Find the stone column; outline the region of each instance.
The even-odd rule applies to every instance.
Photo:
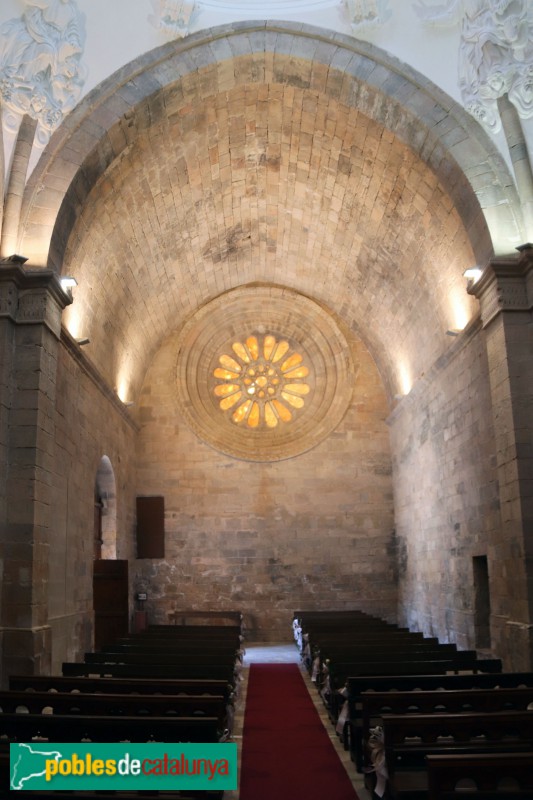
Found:
[[[0,260],[0,476],[0,623],[1,681],[4,686],[10,673],[45,673],[49,669],[51,650],[50,629],[48,623],[48,588],[49,534],[54,520],[50,501],[54,460],[56,374],[62,311],[72,298],[63,290],[56,274],[48,270],[26,271],[22,265],[25,259],[14,256]]]
[[[533,316],[533,245],[528,244],[518,248],[519,256],[491,260],[476,283],[469,286],[469,292],[480,300],[482,323],[486,334],[495,435],[500,498],[501,530],[489,551],[489,574],[491,590],[491,624],[492,646],[497,653],[505,655],[505,668],[515,670],[531,670],[533,666]]]

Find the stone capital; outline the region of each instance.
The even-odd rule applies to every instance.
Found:
[[[478,299],[480,303],[482,324],[485,329],[494,318],[503,312],[529,312],[533,307],[533,244],[526,244],[517,248],[518,256],[491,258],[478,280],[469,284],[467,291]]]
[[[64,308],[72,302],[72,296],[62,288],[58,275],[54,271],[45,269],[27,270],[23,268],[23,259],[17,256],[0,260],[0,318],[8,318],[17,324],[43,324],[49,328],[56,337],[60,338],[61,328],[61,315]]]

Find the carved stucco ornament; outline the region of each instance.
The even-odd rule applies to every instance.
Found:
[[[497,133],[502,126],[497,106],[497,99],[507,93],[521,118],[526,119],[533,117],[533,5],[530,0],[449,0],[445,4],[429,6],[422,0],[412,6],[424,23],[435,25],[450,25],[461,21],[462,30],[459,51],[459,85],[465,108],[492,133]]]
[[[87,73],[82,61],[85,42],[85,17],[78,9],[74,0],[24,0],[24,10],[21,18],[11,19],[0,28],[0,91],[3,108],[3,125],[9,131],[16,131],[23,115],[27,114],[37,121],[36,144],[44,146],[52,133],[76,104],[80,97]]]
[[[195,10],[195,2],[189,2],[186,0],[152,0],[152,5],[155,12],[148,17],[148,21],[157,29],[163,33],[167,39],[182,38],[188,34],[192,15]]]
[[[352,31],[357,32],[380,25],[387,21],[391,17],[392,13],[389,7],[389,0],[345,0],[349,15]]]

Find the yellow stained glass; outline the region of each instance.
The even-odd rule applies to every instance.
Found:
[[[220,368],[214,369],[214,377],[225,380],[234,380],[240,376],[238,372]]]
[[[219,361],[222,366],[227,368],[238,373],[240,373],[242,370],[241,366],[231,357],[225,354],[219,357]]]
[[[263,346],[264,358],[269,361],[276,344],[276,340],[274,336],[270,335],[266,335],[264,341],[264,348]]]
[[[278,424],[278,418],[270,402],[267,402],[265,406],[265,422],[268,428],[275,428]]]
[[[285,360],[281,366],[281,370],[284,374],[288,370],[300,364],[303,360],[301,354],[295,353],[286,360]]]
[[[227,395],[232,394],[240,390],[239,385],[235,384],[223,384],[215,387],[214,392],[216,396],[223,397]]]
[[[242,396],[242,392],[237,392],[237,393],[229,396],[225,398],[220,401],[219,405],[222,410],[226,410],[232,407],[240,400]]]
[[[279,342],[273,355],[271,359],[272,362],[274,363],[278,362],[286,354],[290,347],[288,342],[283,340]]]
[[[300,397],[282,391],[281,394],[284,400],[288,403],[295,408],[302,408],[304,405],[304,400]]]
[[[290,422],[293,417],[293,409],[301,409],[305,403],[304,398],[312,391],[304,380],[309,374],[309,369],[303,363],[303,356],[297,352],[292,352],[289,342],[285,340],[278,341],[274,335],[269,334],[261,338],[251,335],[239,342],[234,342],[231,347],[235,357],[225,354],[219,357],[220,366],[213,371],[214,377],[222,381],[214,389],[215,397],[220,398],[219,405],[223,411],[232,409],[231,418],[235,424],[245,424],[252,429],[263,427],[273,429],[282,422]]]
[[[304,378],[309,375],[309,369],[305,366],[301,366],[290,370],[284,373],[284,377],[291,379]]]
[[[245,363],[249,363],[250,359],[247,351],[243,344],[239,342],[232,343],[232,348],[236,355]]]
[[[309,386],[305,384],[287,384],[284,388],[285,391],[298,395],[302,396],[308,394],[310,390]]]
[[[292,419],[292,415],[291,411],[287,408],[277,399],[273,399],[271,402],[275,409],[279,417],[282,421],[287,422]]]
[[[257,360],[259,353],[257,338],[255,336],[251,336],[246,339],[246,345],[250,354],[252,360]]]
[[[245,419],[248,412],[252,404],[252,400],[247,400],[237,408],[232,415],[232,419],[237,423],[241,422]]]
[[[257,427],[259,423],[260,419],[260,408],[258,403],[254,402],[251,409],[250,413],[247,419],[247,424],[251,427]]]

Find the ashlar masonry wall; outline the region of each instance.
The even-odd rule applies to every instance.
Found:
[[[83,367],[83,360],[76,359],[63,341],[58,366],[57,385],[55,466],[53,486],[54,527],[51,533],[49,584],[48,590],[49,620],[52,631],[52,671],[60,671],[62,661],[79,660],[85,651],[93,650],[93,586],[95,481],[100,462],[104,454],[108,457],[114,473],[116,488],[116,508],[114,530],[116,541],[116,558],[129,559],[133,556],[135,492],[134,486],[136,429],[104,383],[98,381],[96,373]]]
[[[475,648],[480,638],[476,633],[476,591],[473,558],[486,556],[493,614],[498,611],[498,592],[495,557],[500,521],[498,483],[496,473],[496,458],[485,339],[479,324],[474,324],[471,330],[459,338],[431,372],[422,379],[394,411],[390,419],[393,467],[399,578],[399,622],[445,641],[456,642],[461,649]]]
[[[270,463],[245,461],[222,454],[200,440],[185,424],[176,401],[176,336],[168,338],[153,361],[142,390],[139,422],[137,494],[165,496],[165,559],[136,560],[135,590],[148,592],[147,610],[150,621],[165,622],[174,609],[238,608],[244,612],[249,637],[264,640],[285,640],[289,634],[292,611],[299,608],[360,608],[394,620],[397,598],[389,433],[385,422],[388,408],[380,377],[366,347],[352,335],[350,345],[358,369],[352,403],[340,426],[325,440],[301,456]]]

